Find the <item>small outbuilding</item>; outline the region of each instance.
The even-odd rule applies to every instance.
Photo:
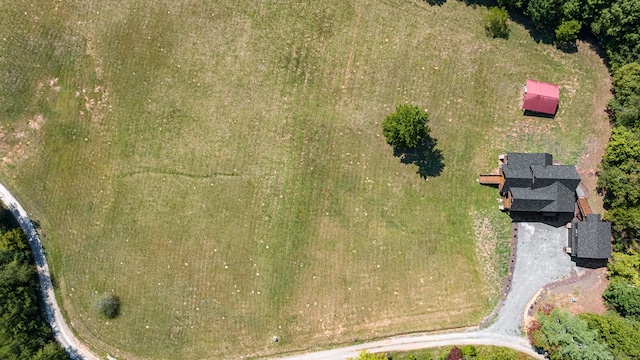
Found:
[[[559,102],[559,89],[558,85],[532,80],[526,80],[526,83],[524,87],[524,99],[522,107],[523,111],[528,111],[545,114],[555,115]]]
[[[566,250],[571,256],[579,258],[596,259],[608,259],[611,255],[611,222],[602,221],[599,214],[588,214],[585,221],[573,221],[568,232],[568,246]]]

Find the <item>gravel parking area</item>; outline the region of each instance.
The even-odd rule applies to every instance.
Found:
[[[567,231],[566,227],[555,227],[539,222],[531,223],[523,222],[518,224],[517,258],[513,275],[510,292],[499,312],[497,320],[486,330],[495,333],[519,336],[523,333],[522,324],[524,312],[528,302],[540,288],[549,283],[569,277],[575,269],[575,264],[571,261],[570,256],[563,252],[562,248],[566,245]]]

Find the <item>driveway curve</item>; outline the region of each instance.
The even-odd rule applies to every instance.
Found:
[[[372,353],[381,353],[390,352],[409,351],[427,348],[456,345],[490,345],[510,348],[526,354],[538,359],[545,359],[534,351],[526,338],[501,334],[497,334],[487,330],[467,332],[440,334],[422,334],[388,338],[383,340],[371,342],[340,348],[304,354],[297,355],[281,358],[283,360],[326,360],[347,359],[357,357],[362,350],[366,350]]]
[[[522,222],[517,225],[517,253],[515,267],[513,272],[511,288],[499,310],[495,321],[485,329],[463,332],[440,334],[419,334],[397,337],[334,349],[285,357],[280,359],[293,360],[317,360],[346,359],[355,357],[363,350],[377,353],[405,351],[444,346],[459,345],[490,345],[510,348],[539,359],[545,358],[541,355],[535,352],[523,334],[522,323],[529,302],[544,285],[568,277],[575,268],[575,264],[571,262],[570,257],[561,250],[566,243],[567,229],[562,226],[553,226],[537,222]]]
[[[56,300],[49,269],[42,244],[33,224],[23,207],[4,185],[0,183],[0,199],[13,214],[24,231],[26,235],[35,260],[41,293],[44,304],[47,320],[51,327],[56,340],[61,344],[73,360],[79,359],[92,360],[100,358],[91,351],[85,344],[78,340],[68,326],[63,317]]]

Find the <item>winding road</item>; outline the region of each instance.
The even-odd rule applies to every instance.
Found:
[[[33,224],[22,206],[3,184],[0,184],[0,199],[13,214],[26,234],[29,244],[34,256],[43,301],[45,306],[46,318],[52,329],[56,340],[63,346],[72,359],[83,359],[92,360],[101,358],[96,355],[83,343],[77,339],[65,321],[56,300],[52,283],[49,269],[42,244]]]
[[[523,224],[519,225],[521,235],[518,241],[518,254],[525,253],[524,259],[516,262],[513,279],[513,286],[504,304],[499,311],[495,323],[483,330],[438,334],[419,334],[391,337],[386,339],[333,349],[289,356],[281,359],[294,360],[321,360],[346,359],[357,356],[361,351],[378,352],[407,351],[427,348],[454,345],[492,345],[510,348],[540,359],[545,358],[533,351],[527,340],[521,334],[520,328],[524,312],[529,301],[540,287],[567,275],[572,268],[567,256],[561,253],[559,244],[562,240],[562,229],[554,229],[541,224]],[[34,226],[23,207],[4,185],[0,184],[0,199],[13,214],[25,232],[34,256],[47,319],[57,340],[66,350],[72,359],[83,359],[90,360],[102,358],[91,351],[88,346],[76,338],[65,321],[56,300],[49,270],[42,244]],[[549,261],[539,261],[543,259],[549,260],[555,257],[562,260],[554,271],[549,271]]]
[[[534,351],[526,338],[515,336],[499,334],[487,329],[485,330],[443,334],[423,334],[395,337],[373,342],[369,342],[351,346],[281,358],[283,360],[328,360],[347,359],[357,357],[362,350],[366,350],[371,353],[379,353],[416,350],[420,349],[445,346],[458,345],[491,345],[510,348],[526,354],[538,359],[545,359]]]

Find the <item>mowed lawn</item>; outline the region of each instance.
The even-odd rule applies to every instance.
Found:
[[[565,54],[551,45],[538,44],[522,26],[512,22],[510,40],[487,39],[481,24],[487,8],[450,0],[440,7],[417,1],[335,1],[173,1],[87,1],[68,3],[17,1],[0,5],[1,133],[2,180],[14,191],[40,225],[64,311],[77,334],[100,353],[131,359],[182,359],[259,357],[408,332],[476,325],[494,307],[500,280],[490,276],[477,255],[475,222],[489,217],[498,236],[481,259],[495,261],[489,268],[504,275],[504,249],[509,237],[507,216],[497,216],[496,190],[477,185],[477,174],[495,168],[497,154],[507,151],[549,151],[565,163],[574,163],[585,151],[605,117],[593,104],[594,94],[607,89],[607,72],[600,58],[583,43],[577,53]],[[402,102],[421,106],[430,113],[432,133],[444,155],[442,175],[421,179],[415,166],[401,163],[382,137],[380,121]],[[561,106],[556,119],[524,118],[518,108],[521,87],[527,77],[561,84]],[[97,317],[91,307],[96,299],[106,291],[121,297],[121,315],[111,322]]]

